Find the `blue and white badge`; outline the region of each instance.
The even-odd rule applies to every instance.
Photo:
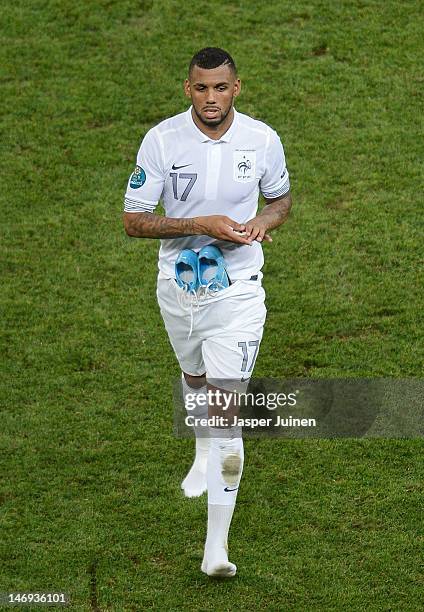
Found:
[[[146,174],[143,168],[142,167],[137,165],[132,175],[131,176],[130,183],[130,187],[133,189],[137,189],[141,187],[146,181]]]
[[[256,150],[234,150],[234,180],[238,182],[250,182],[255,179],[256,169]]]

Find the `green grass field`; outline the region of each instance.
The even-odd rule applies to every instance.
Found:
[[[178,487],[191,462],[191,441],[175,439],[172,432],[172,381],[180,374],[163,326],[155,298],[157,241],[128,239],[123,233],[121,215],[123,194],[142,135],[157,122],[188,107],[181,88],[192,53],[209,44],[226,48],[235,56],[244,86],[236,108],[267,122],[281,134],[291,174],[294,209],[290,220],[264,248],[268,317],[255,375],[277,377],[422,377],[423,362],[422,237],[423,131],[423,8],[420,0],[278,1],[263,4],[247,1],[16,0],[1,7],[0,84],[1,326],[0,591],[64,591],[71,596],[71,610],[175,610],[416,611],[423,609],[423,444],[421,440],[247,440],[244,475],[232,528],[231,557],[239,567],[237,578],[228,582],[212,581],[199,572],[206,522],[206,499],[184,500]]]

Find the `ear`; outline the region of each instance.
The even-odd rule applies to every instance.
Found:
[[[241,82],[239,78],[237,78],[234,83],[234,90],[233,94],[236,98],[239,94],[241,90]]]
[[[185,79],[184,84],[184,91],[185,95],[189,98],[191,98],[190,81],[187,79]]]

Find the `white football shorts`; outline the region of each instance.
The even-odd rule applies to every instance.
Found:
[[[242,382],[250,378],[257,357],[266,316],[265,292],[261,285],[262,273],[259,273],[257,280],[237,280],[227,288],[203,300],[184,300],[185,291],[177,285],[175,279],[166,277],[163,273],[159,272],[157,288],[157,296],[160,309],[168,335],[182,371],[194,376],[206,375],[208,379],[226,379]]]

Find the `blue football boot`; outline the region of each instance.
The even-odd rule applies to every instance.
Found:
[[[175,278],[178,286],[190,293],[195,293],[199,285],[198,280],[198,260],[197,255],[193,250],[185,249],[179,253],[175,263]]]
[[[203,247],[198,254],[198,278],[199,286],[214,292],[227,288],[230,284],[226,268],[226,263],[221,251],[219,248],[212,245],[208,245]]]

